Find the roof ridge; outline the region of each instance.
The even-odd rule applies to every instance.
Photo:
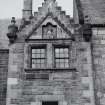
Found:
[[[52,9],[50,12],[53,12],[54,11],[56,15],[57,12],[61,13],[59,14],[62,15],[62,14],[65,15],[65,18],[68,17],[68,15],[66,15],[66,13],[63,9],[62,11],[62,7],[58,5],[59,4],[55,1],[57,0],[44,0],[44,2],[42,2],[42,6],[38,7],[38,11],[35,11],[34,14],[35,18],[38,18],[35,16],[39,16],[37,15],[42,14],[43,16],[43,13],[46,14],[45,11],[48,13],[49,12],[48,8],[49,8],[49,2],[52,1],[52,5],[51,3],[52,8],[54,8],[56,9]],[[45,9],[47,10],[44,10]],[[69,16],[70,17],[70,14]],[[61,17],[62,17],[63,16],[61,16]],[[70,20],[70,19],[69,18],[69,20]]]
[[[42,2],[42,6],[38,7],[38,11],[36,12],[34,12],[34,16],[31,18],[30,19],[28,23],[28,24],[24,24],[28,22],[24,21],[23,24],[24,22],[23,26],[21,25],[22,26],[21,30],[18,32],[22,31],[22,29],[23,29],[27,26],[28,27],[27,25],[29,25],[29,26],[29,28],[31,24],[35,25],[32,30],[36,28],[36,27],[40,27],[38,26],[43,22],[47,15],[54,15],[51,17],[56,17],[55,21],[58,22],[59,25],[69,34],[71,34],[70,30],[67,28],[71,26],[70,16],[65,14],[67,13],[66,12],[62,10],[61,6],[58,6],[56,1],[55,3],[56,0],[48,0],[44,0],[44,2]],[[51,1],[52,5],[51,3],[51,6],[52,7],[50,11],[49,8],[50,7],[48,7],[50,3],[50,1]],[[30,30],[30,32],[33,32],[31,30]],[[30,33],[28,33],[30,34],[32,33]]]

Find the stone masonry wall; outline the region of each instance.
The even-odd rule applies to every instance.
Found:
[[[0,53],[0,105],[6,105],[6,96],[7,84],[7,80],[8,66],[8,57],[9,51],[5,49],[6,50],[2,50],[1,48]]]
[[[93,83],[94,85],[93,78],[91,52],[91,47],[90,43],[83,42],[79,41],[74,41],[74,42],[69,39],[72,35],[71,33],[74,29],[71,25],[69,16],[65,14],[65,11],[62,11],[61,7],[58,7],[55,1],[56,0],[45,0],[41,7],[38,8],[38,12],[34,12],[34,17],[30,20],[30,24],[25,26],[18,34],[18,37],[15,43],[9,46],[9,52],[10,50],[9,57],[8,77],[7,88],[7,101],[6,105],[42,105],[43,100],[44,101],[58,101],[58,105],[95,105],[94,102],[94,90]],[[33,45],[46,45],[46,53],[47,65],[45,70],[44,71],[40,69],[39,70],[30,68],[30,57],[31,51],[30,46]],[[65,45],[70,47],[70,68],[66,69],[58,69],[54,68],[54,46],[56,46],[57,45]],[[60,36],[62,35],[63,37],[54,40],[55,39],[45,39],[41,37],[39,38],[40,40],[36,39],[40,36],[42,36],[42,26],[45,21],[45,25],[49,22],[53,24],[57,25],[57,35]],[[32,35],[30,39],[29,41],[27,38],[27,42],[24,42],[24,39],[30,34]],[[44,20],[49,10],[53,14]],[[53,7],[49,8],[49,4],[51,2],[52,6]],[[67,35],[70,35],[70,37],[66,37],[65,32],[67,32]],[[65,40],[63,39],[62,38],[66,38]]]
[[[91,44],[87,42],[88,43],[84,42],[80,42],[78,43],[77,44],[77,68],[80,74],[81,82],[81,89],[82,87],[81,92],[82,90],[81,99],[81,105],[95,105],[94,92],[94,86],[93,71],[92,65],[91,52]]]
[[[104,0],[80,0],[81,4],[84,17],[87,21],[86,17],[87,19],[87,16],[89,21],[87,22],[90,22],[92,24],[103,24],[105,20],[105,10],[104,12],[105,8],[105,4]]]
[[[47,74],[49,75],[49,79],[40,79],[28,80],[24,80],[23,83],[24,84],[23,87],[21,99],[23,100],[23,105],[32,105],[32,103],[34,104],[39,103],[41,105],[42,103],[42,101],[58,101],[59,103],[59,105],[75,105],[73,104],[78,105],[76,104],[80,105],[79,98],[81,98],[77,96],[80,96],[79,86],[80,80],[78,76],[78,73],[68,72],[70,71],[66,72],[68,71],[61,72],[63,71],[58,72],[54,72],[48,71],[50,72],[43,72],[43,71],[39,73],[35,72],[33,73],[36,74]]]
[[[21,89],[22,88],[21,81],[21,76],[23,69],[24,63],[24,59],[23,61],[24,57],[24,44],[22,43],[15,43],[15,44],[8,46],[10,47],[9,52],[9,61],[8,66],[9,64],[8,69],[8,73],[7,88],[7,96],[6,105],[17,105],[17,101],[20,99]]]
[[[89,43],[83,42],[72,42],[72,46],[70,47],[72,51],[71,52],[71,59],[72,65],[70,66],[72,70],[72,68],[76,68],[77,71],[67,70],[66,69],[62,71],[63,70],[57,71],[44,71],[42,70],[38,72],[37,71],[31,72],[29,73],[25,71],[25,69],[29,69],[26,63],[29,63],[25,58],[28,53],[30,53],[30,51],[28,50],[26,50],[28,44],[25,45],[24,43],[16,43],[10,46],[9,61],[9,67],[7,87],[7,104],[5,105],[19,105],[17,104],[24,105],[32,105],[37,104],[41,105],[42,103],[42,101],[58,101],[60,105],[94,105],[94,96],[92,72],[91,52],[91,48]],[[38,75],[46,75],[49,77],[46,79],[31,79],[27,78],[27,74],[31,76],[34,74],[37,76]],[[53,68],[53,66],[50,66],[53,64],[52,60],[53,56],[50,55],[51,56],[47,56],[48,62],[48,68],[51,67]],[[46,43],[48,48],[52,49],[52,44],[48,42],[44,42],[44,44]],[[62,44],[62,41],[53,41],[54,44]],[[49,55],[49,52],[54,51],[52,50],[47,50]],[[67,41],[69,42],[66,41],[66,43],[71,44],[71,42]],[[36,41],[36,44],[40,43]],[[63,41],[63,45],[65,42],[65,41]]]
[[[95,76],[94,75],[95,79],[95,91],[96,95],[95,93],[96,99],[96,105],[104,105],[105,103],[105,28],[93,28],[93,34],[92,43],[93,59],[94,74]]]

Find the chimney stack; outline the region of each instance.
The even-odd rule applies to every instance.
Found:
[[[29,19],[32,15],[32,0],[24,0],[24,4],[23,13],[23,18],[25,18],[26,20],[30,20]]]

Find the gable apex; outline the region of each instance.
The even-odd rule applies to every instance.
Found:
[[[46,16],[40,19],[37,23],[38,24],[35,24],[30,32],[29,31],[27,38],[26,36],[26,40],[30,38],[33,33],[39,28],[48,17],[51,17],[53,21],[54,20],[64,31],[65,33],[66,31],[66,35],[67,33],[70,37],[72,35],[71,31],[65,26],[66,25],[62,23],[58,18],[59,17],[56,17],[52,14],[54,13],[49,12]]]
[[[62,10],[63,9],[59,6],[57,4],[56,0],[44,0],[44,2],[43,2],[41,7],[39,7],[37,12],[34,12],[34,16],[32,16],[29,20],[28,24],[22,25],[25,27],[21,27],[23,28],[18,32],[23,33],[25,33],[25,39],[29,38],[32,33],[39,28],[42,23],[46,20],[48,16],[51,16],[52,19],[64,30],[67,34],[71,36],[71,27],[72,27],[71,23],[71,19],[69,15],[66,15],[66,12]]]

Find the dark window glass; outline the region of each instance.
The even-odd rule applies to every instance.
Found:
[[[42,102],[42,105],[58,105],[58,102],[54,101],[46,101]]]
[[[56,68],[68,68],[69,66],[69,51],[68,47],[62,47],[64,48],[59,47],[57,48],[55,48],[55,64]]]
[[[45,66],[45,61],[46,57],[45,52],[45,48],[32,48],[32,68],[44,68]]]

